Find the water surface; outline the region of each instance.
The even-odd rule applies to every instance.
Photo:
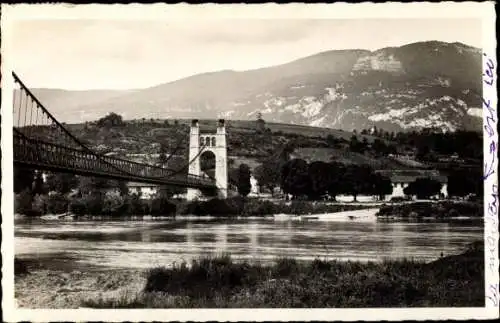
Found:
[[[54,269],[76,269],[81,270],[93,268],[109,269],[126,268],[148,268],[161,265],[170,265],[174,262],[188,261],[199,256],[229,254],[234,258],[265,262],[281,257],[293,257],[303,261],[317,258],[346,260],[379,261],[386,259],[411,258],[428,261],[461,251],[469,243],[483,238],[483,222],[469,221],[441,222],[436,221],[416,222],[373,221],[369,222],[343,221],[276,221],[272,219],[246,220],[213,219],[209,220],[173,220],[71,221],[46,221],[38,220],[17,220],[15,224],[15,252],[17,257],[39,261]]]

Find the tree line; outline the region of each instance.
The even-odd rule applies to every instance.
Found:
[[[425,161],[434,161],[438,157],[435,155],[450,155],[456,153],[460,158],[482,160],[482,135],[480,132],[464,130],[459,130],[451,132],[444,132],[440,129],[425,128],[420,130],[404,131],[398,133],[385,131],[374,126],[372,129],[363,129],[360,133],[364,135],[370,135],[379,138],[379,144],[381,139],[391,142],[386,144],[392,152],[394,145],[412,147],[417,147],[416,158]],[[373,146],[375,151],[379,150]]]
[[[254,175],[260,186],[268,188],[272,192],[274,188],[279,186],[283,192],[292,196],[292,199],[306,198],[312,200],[317,200],[322,199],[326,194],[335,200],[337,195],[352,195],[355,201],[358,195],[376,195],[381,199],[392,193],[392,185],[389,178],[375,172],[372,168],[367,165],[347,165],[337,162],[328,162],[316,161],[309,163],[302,159],[292,159],[282,163],[269,161],[264,163],[255,169]]]
[[[45,181],[41,172],[33,170],[14,167],[15,212],[27,215],[59,214],[69,212],[78,215],[108,215],[113,216],[128,215],[163,215],[175,212],[175,205],[170,202],[173,195],[179,191],[166,186],[160,186],[157,194],[150,200],[141,199],[141,193],[131,193],[126,182],[94,177],[85,177],[67,173],[45,173]]]
[[[358,195],[375,195],[382,201],[386,195],[392,194],[393,190],[391,179],[378,173],[368,165],[345,165],[335,161],[327,163],[320,161],[308,162],[302,159],[293,159],[286,161],[279,160],[269,160],[263,163],[254,170],[254,175],[261,188],[266,188],[273,192],[276,187],[280,187],[284,193],[292,195],[292,199],[305,198],[312,200],[322,199],[327,195],[333,199],[338,195],[352,195],[355,201]],[[462,197],[472,194],[482,197],[483,191],[481,169],[454,169],[449,171],[447,178],[447,192],[449,196]],[[424,199],[440,194],[443,184],[436,179],[424,177],[414,179],[404,190],[404,194]]]

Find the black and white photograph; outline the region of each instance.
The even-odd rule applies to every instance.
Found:
[[[407,318],[498,318],[497,123],[495,11],[493,3],[449,3],[290,5],[135,5],[2,5],[2,241],[4,310],[9,309],[10,320],[49,320],[104,320],[104,315],[85,316],[97,309],[107,309],[120,320],[174,319],[166,316],[154,317],[152,309],[187,310],[190,320],[215,320],[229,308],[238,320],[272,320],[290,309],[303,309],[287,319],[330,320],[347,308],[359,320]],[[268,317],[257,315],[263,309],[276,309]],[[152,311],[130,314],[115,309]],[[198,316],[196,310],[220,309]]]

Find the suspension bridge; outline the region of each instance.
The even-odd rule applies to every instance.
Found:
[[[216,189],[218,185],[214,178],[189,173],[193,163],[199,163],[199,157],[205,151],[206,145],[201,142],[197,153],[183,166],[175,169],[130,161],[97,153],[72,134],[62,123],[57,120],[20,79],[13,71],[15,86],[13,101],[13,152],[14,166],[36,169],[41,171],[62,172],[85,176],[101,177],[111,179],[198,189]]]

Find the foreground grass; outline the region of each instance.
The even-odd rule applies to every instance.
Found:
[[[346,262],[317,260],[305,263],[301,263],[291,259],[279,259],[273,266],[233,262],[229,256],[193,261],[189,267],[186,263],[169,268],[156,268],[147,272],[144,289],[83,300],[82,306],[101,308],[190,308],[231,307],[236,308],[275,307],[301,308],[322,307],[371,307],[484,306],[484,266],[482,244],[476,243],[460,255],[446,257],[428,264],[407,260],[372,263]]]

